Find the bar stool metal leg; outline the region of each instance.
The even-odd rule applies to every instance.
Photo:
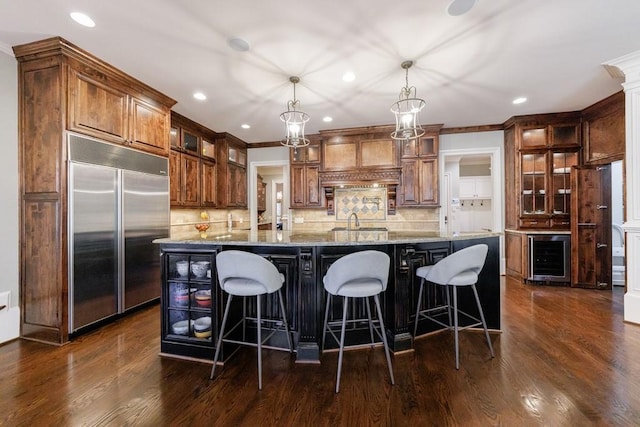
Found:
[[[472,289],[474,293],[476,301],[478,307],[481,320],[484,330],[488,345],[489,346],[492,358],[495,357],[494,351],[492,346],[485,319],[482,308],[480,302],[476,287],[475,285],[472,285]]]
[[[323,327],[322,344],[321,351],[323,351],[325,346],[325,340],[327,329],[329,313],[330,304],[331,300],[331,294],[327,293],[326,292],[327,297],[325,315]]]
[[[448,322],[449,328],[450,330],[452,326],[451,305],[451,300],[450,293],[453,291],[450,286],[444,286],[444,291],[446,295],[446,303],[448,318]]]
[[[387,340],[386,335],[386,331],[384,327],[383,319],[379,299],[379,295],[375,295],[374,298],[375,303],[379,319],[381,332],[382,337],[385,351],[385,354],[388,366],[391,382],[392,385],[395,384],[389,349]]]
[[[290,330],[288,325],[287,316],[281,291],[279,288],[278,293],[278,294],[280,306],[281,311],[287,337],[290,353],[293,353],[293,346],[292,344]]]
[[[260,391],[262,388],[262,358],[261,353],[262,347],[261,324],[261,310],[260,295],[256,296],[257,304],[257,337],[258,359],[258,387]]]
[[[452,288],[453,298],[453,304],[454,326],[454,335],[456,367],[457,371],[459,368],[459,342],[458,317],[457,294],[457,289],[454,285]]]
[[[415,338],[417,334],[417,331],[420,314],[421,301],[425,279],[423,277],[421,280],[421,284],[420,284],[417,302],[417,306],[415,318],[414,331],[413,337]]]
[[[373,348],[375,343],[374,339],[373,328],[373,324],[371,312],[370,305],[369,297],[365,297],[366,308],[368,317],[369,328],[370,332],[371,347]]]
[[[342,363],[343,356],[344,344],[346,325],[346,321],[348,309],[348,297],[343,297],[343,315],[341,331],[338,366],[336,384],[336,393],[340,392],[339,391]]]
[[[229,293],[227,300],[227,304],[225,310],[217,343],[214,358],[213,364],[210,376],[210,379],[213,379],[219,355],[221,349],[224,332],[231,304],[231,301],[233,296]]]

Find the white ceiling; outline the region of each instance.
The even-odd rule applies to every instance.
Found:
[[[513,115],[579,110],[621,89],[621,80],[612,78],[601,64],[640,49],[640,0],[479,0],[471,11],[460,17],[449,16],[445,11],[451,0],[233,0],[98,0],[0,0],[0,49],[11,53],[10,46],[59,35],[178,101],[174,110],[218,132],[227,131],[249,142],[281,140],[284,129],[279,117],[294,92],[288,76],[297,75],[301,80],[295,91],[304,111],[311,115],[306,134],[328,129],[393,123],[389,108],[406,82],[400,63],[408,59],[417,62],[409,71],[409,82],[428,103],[421,115],[421,124],[443,123],[446,128],[501,123]],[[84,11],[97,22],[94,29],[83,28],[68,18],[71,11]],[[231,37],[242,37],[251,45],[248,52],[233,51],[226,42]],[[353,83],[344,83],[340,77],[349,69],[358,76]],[[520,95],[530,99],[524,105],[513,106],[510,101]],[[204,92],[209,98],[202,103],[191,96],[196,91]],[[335,118],[332,123],[321,122],[326,114]],[[239,128],[243,122],[252,125],[249,130]]]

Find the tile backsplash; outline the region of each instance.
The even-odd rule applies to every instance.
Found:
[[[336,188],[334,197],[336,221],[347,220],[352,213],[356,213],[360,220],[364,220],[385,221],[387,214],[386,210],[387,202],[387,192],[386,188],[368,187],[360,188]]]

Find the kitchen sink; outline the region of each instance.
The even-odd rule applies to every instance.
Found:
[[[388,228],[384,227],[354,227],[350,230],[353,231],[360,231],[364,232],[375,231],[388,231]],[[347,231],[347,227],[335,227],[330,230],[331,231]]]

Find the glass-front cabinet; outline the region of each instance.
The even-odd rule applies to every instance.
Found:
[[[521,151],[521,199],[520,226],[524,228],[543,228],[568,229],[570,225],[571,188],[570,183],[570,174],[572,166],[578,165],[578,150],[567,149],[565,150],[541,150]]]
[[[546,174],[547,168],[546,153],[522,154],[522,213],[526,215],[531,214],[546,214]]]
[[[216,294],[215,277],[212,273],[215,269],[215,253],[207,252],[200,253],[199,252],[164,252],[162,256],[163,260],[163,279],[162,302],[163,318],[161,346],[162,352],[174,354],[179,353],[179,348],[190,347],[190,351],[183,356],[213,358],[213,349],[215,345],[217,326],[217,315],[216,308],[218,299]]]
[[[554,152],[552,159],[551,181],[552,207],[552,214],[556,215],[561,214],[570,214],[570,197],[571,193],[570,178],[571,167],[578,164],[578,156],[577,152]]]

